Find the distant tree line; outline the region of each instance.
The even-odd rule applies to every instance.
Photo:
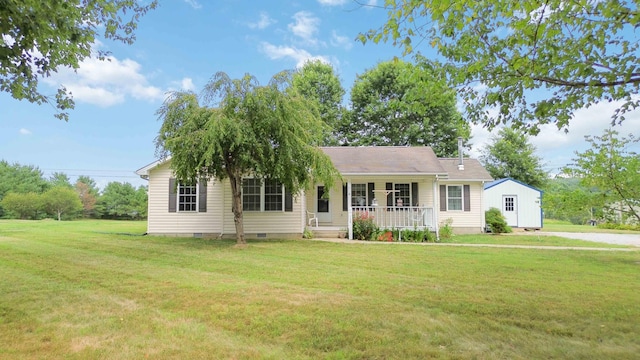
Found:
[[[81,218],[112,219],[144,219],[147,215],[147,189],[144,185],[137,188],[128,183],[114,182],[108,183],[104,189],[100,190],[93,179],[88,176],[79,176],[76,182],[72,184],[68,176],[61,172],[55,172],[48,179],[44,177],[43,172],[34,166],[15,163],[11,164],[4,160],[0,160],[0,218],[36,219],[53,218],[57,220]]]

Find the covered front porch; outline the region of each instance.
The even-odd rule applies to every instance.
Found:
[[[434,211],[432,207],[418,206],[371,206],[363,207],[357,206],[351,208],[351,221],[359,219],[371,219],[379,229],[428,229],[435,232],[435,224]]]
[[[330,194],[324,194],[328,190],[321,184],[316,185],[313,192],[308,193],[307,202],[307,222],[306,226],[320,236],[354,238],[354,222],[361,221],[365,219],[374,223],[379,230],[423,230],[438,233],[436,204],[437,178],[418,179],[394,177],[390,180],[387,176],[374,178],[347,180],[342,187],[342,195],[339,187],[330,189]]]
[[[364,207],[360,206],[355,206],[349,211],[347,228],[320,223],[316,226],[315,220],[309,223],[309,229],[321,235],[329,237],[336,237],[345,236],[353,240],[353,222],[364,219],[370,219],[379,229],[394,230],[427,230],[433,232],[437,232],[434,209],[432,207],[414,206],[368,206]],[[315,214],[311,214],[311,220]]]

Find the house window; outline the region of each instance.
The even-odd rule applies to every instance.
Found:
[[[242,183],[242,189],[243,211],[283,211],[284,197],[285,197],[283,185],[275,180],[264,180],[249,178],[245,178]]]
[[[448,185],[447,188],[447,210],[463,210],[463,187],[459,185]]]
[[[368,204],[367,199],[367,184],[352,184],[351,186],[352,200],[352,206],[365,206]]]
[[[197,186],[194,184],[178,184],[178,210],[188,212],[194,212],[198,210],[197,203]]]
[[[402,183],[397,183],[393,186],[395,190],[394,203],[397,206],[411,206],[411,188],[410,184]]]
[[[261,189],[262,187],[260,179],[247,178],[249,179],[243,179],[242,185],[242,189],[243,211],[260,211],[261,207]]]
[[[264,211],[282,211],[283,207],[283,199],[284,193],[282,184],[281,184],[274,180],[265,180],[265,189],[264,204],[265,202]]]

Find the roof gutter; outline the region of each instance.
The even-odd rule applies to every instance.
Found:
[[[424,175],[431,176],[442,176],[446,177],[449,175],[446,173],[392,173],[388,172],[380,173],[345,173],[341,172],[339,173],[343,176],[397,176],[426,176]]]
[[[456,181],[466,181],[481,182],[485,183],[484,182],[490,181],[492,180],[482,179],[472,179],[474,178],[469,179],[459,178],[449,178],[443,180]]]

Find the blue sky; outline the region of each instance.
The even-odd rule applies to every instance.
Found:
[[[0,94],[0,159],[38,167],[48,176],[55,171],[64,172],[74,181],[77,175],[89,175],[102,187],[111,181],[127,181],[137,186],[147,183],[134,175],[135,170],[155,160],[154,139],[160,126],[155,114],[168,91],[182,89],[200,91],[213,74],[222,70],[235,79],[248,72],[265,84],[278,71],[295,68],[309,59],[321,59],[332,64],[348,92],[356,76],[382,61],[401,56],[401,50],[386,44],[362,44],[355,40],[358,33],[380,26],[386,18],[386,11],[375,7],[376,1],[369,1],[374,7],[361,7],[351,0],[250,1],[246,0],[160,0],[160,6],[146,15],[139,25],[136,42],[132,45],[101,41],[97,46],[112,53],[111,61],[103,62],[93,59],[85,60],[76,74],[64,69],[41,84],[43,92],[53,94],[60,82],[72,91],[76,102],[76,109],[71,112],[69,123],[53,118],[54,110],[50,105],[36,105],[15,100],[5,93]],[[615,104],[606,104],[578,112],[568,135],[558,131],[552,126],[544,127],[540,136],[531,139],[548,170],[554,171],[571,161],[574,150],[585,150],[584,134],[600,135],[607,126]],[[471,156],[477,156],[491,134],[480,126],[474,126]],[[640,134],[640,114],[631,114],[619,130],[623,133]],[[425,55],[430,56],[430,48],[417,48]]]

